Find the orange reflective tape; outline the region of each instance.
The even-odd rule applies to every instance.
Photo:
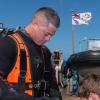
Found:
[[[32,95],[32,90],[25,90],[25,93],[29,95]]]
[[[27,61],[27,69],[26,73],[25,80],[26,83],[31,82],[32,82],[31,74],[30,65],[30,59],[29,55],[28,50],[23,40],[19,34],[18,33],[14,33],[14,34],[8,36],[11,38],[16,42],[17,46],[17,51],[18,51],[16,60],[15,64],[13,68],[7,77],[7,81],[11,83],[18,83],[18,79],[20,71],[20,51],[21,49],[25,49],[26,53]],[[32,95],[32,90],[25,90],[25,94],[26,92],[27,94]]]

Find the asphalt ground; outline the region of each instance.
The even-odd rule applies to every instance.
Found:
[[[61,88],[60,91],[61,91],[62,99],[65,100],[80,100],[80,98],[76,96],[70,96],[72,95],[68,92],[67,92],[66,88]]]

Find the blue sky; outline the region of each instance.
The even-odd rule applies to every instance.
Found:
[[[64,59],[67,59],[72,53],[72,24],[71,11],[74,10],[80,13],[83,12],[91,12],[92,14],[92,19],[90,24],[88,25],[82,25],[73,27],[76,29],[74,30],[75,36],[74,35],[75,43],[75,52],[78,52],[79,50],[79,41],[83,39],[84,37],[91,38],[100,38],[100,27],[99,29],[100,24],[99,17],[100,19],[100,14],[99,10],[100,10],[99,4],[100,6],[100,1],[98,0],[0,0],[0,22],[3,22],[5,27],[12,28],[16,28],[17,26],[21,26],[23,27],[27,25],[31,20],[33,13],[34,15],[35,10],[39,8],[44,6],[48,6],[51,7],[57,11],[60,16],[61,20],[61,24],[59,28],[56,33],[56,35],[52,38],[50,42],[46,44],[50,49],[52,51],[57,50],[61,50],[63,54]]]

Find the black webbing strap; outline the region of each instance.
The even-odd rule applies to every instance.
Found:
[[[20,69],[19,80],[18,84],[19,84],[20,89],[24,90],[25,89],[24,85],[25,87],[25,77],[27,69],[27,60],[26,53],[25,49],[20,49]]]

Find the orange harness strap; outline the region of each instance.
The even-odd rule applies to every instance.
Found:
[[[18,78],[20,74],[20,50],[23,49],[26,51],[26,55],[27,59],[26,57],[27,61],[27,69],[25,77],[25,83],[29,83],[30,82],[31,83],[32,81],[30,69],[30,59],[29,55],[28,50],[23,40],[20,35],[17,33],[17,32],[8,36],[11,38],[16,42],[17,46],[17,51],[18,51],[16,60],[15,64],[13,68],[9,74],[7,78],[7,81],[11,83],[18,83]],[[32,90],[25,90],[25,94],[26,93],[30,95],[32,95]],[[30,83],[29,87],[32,88],[32,83],[31,85]]]

